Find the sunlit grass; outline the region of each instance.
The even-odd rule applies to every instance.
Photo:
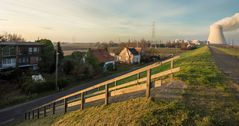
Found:
[[[111,104],[107,106],[103,106],[93,107],[68,113],[64,115],[56,116],[50,116],[43,119],[26,121],[20,124],[20,126],[28,125],[32,126],[55,125],[59,126],[72,125],[137,125],[143,126],[148,125],[181,125],[192,126],[196,125],[201,126],[219,125],[236,126],[239,124],[239,103],[231,89],[230,84],[230,80],[225,79],[224,75],[220,72],[212,60],[210,50],[206,46],[183,54],[180,59],[176,61],[176,66],[180,66],[183,70],[181,72],[175,75],[178,79],[184,80],[188,87],[185,89],[181,100],[167,100],[159,99],[156,97],[154,101],[148,100],[145,98],[138,98],[122,102]]]
[[[231,48],[227,47],[229,48],[223,47],[216,47],[217,49],[226,53],[227,54],[238,57],[239,59],[239,48]]]

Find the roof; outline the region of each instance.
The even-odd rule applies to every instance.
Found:
[[[91,53],[97,58],[97,60],[101,63],[109,61],[114,61],[114,57],[110,56],[106,49],[90,49]]]
[[[142,48],[140,47],[136,47],[135,49],[139,54],[142,53]]]
[[[135,48],[129,48],[129,51],[134,55],[139,55],[139,54]]]
[[[29,46],[33,45],[38,46],[42,45],[42,44],[34,42],[0,42],[0,45],[14,45],[12,46],[19,45],[24,45]]]

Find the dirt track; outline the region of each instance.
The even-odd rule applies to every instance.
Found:
[[[218,50],[214,47],[210,47],[210,51],[211,49],[212,54],[217,66],[227,75],[228,75],[228,77],[235,81],[235,82],[239,84],[239,58],[235,57],[229,55],[224,53],[224,52]]]

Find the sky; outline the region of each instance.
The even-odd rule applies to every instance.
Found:
[[[158,40],[191,39],[207,40],[209,31],[209,26],[222,18],[231,16],[239,12],[239,0],[0,0],[0,34],[5,32],[12,33],[16,33],[21,35],[28,41],[33,41],[39,38],[45,38],[53,40],[51,41],[72,42],[85,42],[120,41],[126,41],[129,39],[152,39],[152,25],[155,21],[155,39]],[[238,29],[234,31],[225,32],[226,41],[239,41],[239,31]]]

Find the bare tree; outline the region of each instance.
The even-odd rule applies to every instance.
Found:
[[[14,33],[13,34],[5,33],[4,34],[0,34],[0,42],[24,42],[25,40],[22,36]]]

